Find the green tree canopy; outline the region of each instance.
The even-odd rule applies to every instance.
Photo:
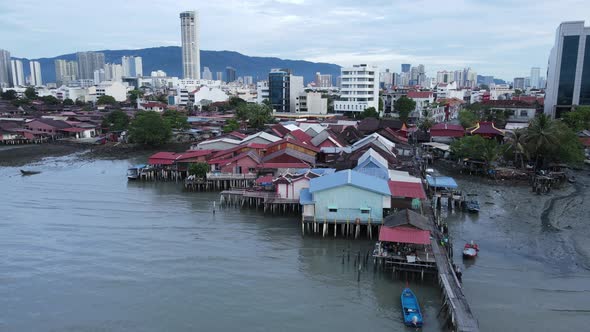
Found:
[[[416,106],[416,102],[412,99],[405,96],[402,96],[395,101],[394,105],[394,109],[398,112],[400,120],[404,121],[402,122],[407,122],[410,113],[414,110]]]
[[[117,103],[117,102],[114,98],[114,97],[107,95],[102,95],[104,96],[99,96],[99,98],[97,100],[97,104],[100,105],[116,105]]]
[[[367,107],[363,112],[359,114],[359,117],[362,119],[368,118],[370,117],[378,119],[379,117],[379,112],[373,107]]]
[[[236,109],[240,106],[246,104],[246,101],[236,96],[234,96],[229,99],[229,104],[231,108],[236,108]]]
[[[490,139],[486,139],[478,135],[467,136],[455,141],[451,142],[451,151],[457,158],[469,158],[475,160],[485,161],[487,166],[490,167],[493,162],[497,160],[500,155],[500,148],[497,141]]]
[[[544,114],[540,114],[529,123],[526,134],[526,148],[529,154],[535,161],[535,166],[542,166],[547,162],[553,160],[569,163],[577,163],[583,161],[584,157],[582,147],[575,132],[562,122],[554,120]]]
[[[125,130],[128,128],[130,120],[127,114],[120,110],[114,110],[103,118],[102,127],[104,128],[108,128],[109,131],[120,131]]]
[[[138,112],[129,127],[129,137],[132,142],[144,145],[152,146],[156,146],[164,144],[171,138],[172,132],[168,122],[163,119],[157,112],[149,111],[145,112]]]
[[[253,128],[263,128],[265,124],[273,121],[272,110],[269,106],[265,105],[253,104],[249,103],[245,103],[238,106],[236,110],[236,117],[241,120],[248,121],[249,126]]]
[[[225,126],[223,127],[223,131],[226,133],[228,133],[236,130],[240,128],[240,126],[237,120],[232,118],[232,119],[227,120]]]
[[[14,90],[9,90],[2,92],[1,97],[2,99],[7,100],[14,100],[18,98],[18,95],[16,91]]]
[[[26,98],[31,99],[36,99],[38,95],[37,92],[34,87],[27,87],[24,93],[26,97]]]
[[[143,96],[143,92],[140,90],[135,89],[130,91],[129,92],[128,94],[130,102],[134,104],[134,107],[137,107],[137,100],[141,97]]]
[[[572,111],[564,114],[563,119],[564,123],[570,128],[575,131],[579,131],[583,130],[590,129],[590,106],[578,106]]]
[[[210,168],[208,164],[206,163],[191,163],[189,167],[188,171],[190,175],[194,175],[198,178],[205,178]]]
[[[186,129],[190,128],[190,126],[187,120],[187,116],[184,114],[175,110],[167,110],[163,112],[162,116],[163,118],[168,124],[172,129]]]
[[[465,109],[459,111],[459,115],[458,116],[460,123],[464,128],[468,128],[472,127],[477,123],[478,119],[477,115],[472,111]]]
[[[61,103],[60,100],[55,97],[51,95],[47,95],[49,96],[44,96],[39,98],[39,100],[42,100],[45,104],[52,105],[57,105]]]
[[[68,98],[67,98],[63,100],[63,105],[66,106],[70,106],[74,105],[74,101],[72,99]]]

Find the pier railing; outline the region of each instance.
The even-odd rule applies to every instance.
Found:
[[[222,173],[212,172],[206,174],[206,178],[209,180],[230,180],[251,179],[256,179],[257,175],[253,173],[235,174],[237,173]]]

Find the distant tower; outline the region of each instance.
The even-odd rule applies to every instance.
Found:
[[[185,79],[200,79],[200,53],[198,29],[199,25],[198,18],[198,13],[195,11],[186,11],[181,13],[180,12],[181,27],[182,53],[183,75]]]
[[[7,50],[0,49],[0,87],[6,87],[8,86],[10,82],[10,78],[11,60],[10,52],[6,51]]]
[[[41,68],[40,63],[37,61],[30,61],[30,75],[31,79],[30,84],[34,86],[40,86],[42,85],[42,81]]]

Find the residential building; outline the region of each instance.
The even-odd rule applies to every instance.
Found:
[[[410,72],[411,66],[411,64],[401,64],[401,71],[402,73],[406,73]]]
[[[110,63],[104,65],[104,76],[105,74],[104,80],[111,81],[122,81],[123,73],[123,66],[118,64],[110,64]]]
[[[11,62],[10,72],[11,74],[11,85],[14,87],[20,86],[24,86],[25,85],[24,74],[23,64],[21,60],[13,59]]]
[[[187,79],[200,79],[200,53],[199,30],[199,19],[197,11],[186,11],[181,13],[180,12],[181,28],[182,50],[183,78]]]
[[[285,112],[283,113],[296,112],[299,110],[299,97],[304,90],[303,81],[303,76],[293,76],[290,69],[272,69],[269,75],[269,81],[268,85],[269,89],[269,100],[273,109],[277,112]]]
[[[328,107],[327,104],[327,98],[323,98],[321,92],[306,92],[308,93],[303,92],[299,97],[299,112],[313,114],[327,114]]]
[[[55,67],[56,82],[58,86],[69,83],[78,79],[79,78],[78,63],[75,61],[69,61],[61,59],[54,60]]]
[[[94,89],[95,94],[97,98],[104,95],[112,96],[116,101],[121,102],[127,100],[127,88],[122,82],[118,81],[105,81],[98,84],[94,87],[89,88]]]
[[[37,61],[31,61],[29,62],[30,68],[30,84],[34,86],[40,86],[42,85],[42,81],[41,68],[40,63]]]
[[[410,98],[416,102],[416,107],[414,111],[409,116],[416,118],[421,118],[423,110],[427,109],[434,101],[434,93],[431,91],[409,91],[406,97]]]
[[[94,71],[93,76],[93,80],[94,84],[98,84],[102,82],[106,81],[106,77],[105,70],[103,69],[98,69]]]
[[[94,79],[94,71],[98,70],[103,68],[105,63],[105,58],[104,53],[96,52],[77,52],[78,74],[78,78],[85,79]]]
[[[223,81],[223,72],[216,72],[216,80],[221,81]]]
[[[537,89],[541,88],[540,81],[540,68],[538,67],[533,67],[531,68],[530,79],[530,83],[531,87]]]
[[[228,66],[227,68],[226,66],[226,82],[228,83],[235,82],[236,80],[236,69],[232,67]]]
[[[243,84],[246,85],[252,85],[253,83],[253,77],[251,76],[244,76],[243,79]]]
[[[0,88],[3,87],[8,87],[10,83],[10,69],[11,65],[10,60],[11,59],[10,52],[6,51],[7,50],[0,49]]]
[[[256,84],[257,96],[257,100],[255,101],[259,104],[262,104],[264,100],[269,100],[269,88],[268,81],[258,81]]]
[[[139,77],[143,76],[142,57],[136,56],[122,56],[122,72],[123,70],[122,77]]]
[[[436,83],[449,83],[454,80],[454,73],[449,72],[445,70],[443,71],[439,71],[437,72],[437,76]]]
[[[333,86],[332,75],[328,74],[322,74],[318,71],[316,74],[315,80],[315,84],[317,88],[329,88]]]
[[[515,89],[524,90],[525,88],[525,78],[523,77],[515,77],[513,83],[513,88]]]
[[[341,94],[340,100],[334,101],[334,111],[339,113],[348,112],[361,112],[370,107],[374,107],[378,112],[379,108],[379,72],[377,67],[365,64],[361,64],[350,67],[345,67],[341,68],[341,75],[342,79]]]
[[[570,111],[573,105],[590,105],[590,27],[584,27],[584,21],[562,22],[556,32],[556,36],[555,43],[550,54],[548,66],[547,86],[545,96],[544,112],[556,118],[561,118],[564,113]]]
[[[205,66],[203,70],[202,77],[205,80],[212,80],[213,78],[212,72],[210,71],[209,67],[207,67]]]

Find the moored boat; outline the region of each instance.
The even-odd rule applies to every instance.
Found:
[[[473,258],[477,256],[478,255],[479,249],[478,245],[471,241],[471,243],[466,243],[463,250],[463,257],[466,258]]]
[[[466,207],[467,211],[472,212],[479,212],[480,210],[480,206],[478,201],[476,200],[470,200],[466,202]]]
[[[21,168],[20,173],[21,171],[21,175],[33,175],[41,173],[40,171],[32,171],[22,170]]]
[[[404,320],[404,325],[412,327],[422,327],[423,323],[423,319],[417,298],[410,288],[406,287],[402,292],[401,297],[402,312]]]
[[[139,178],[141,173],[141,170],[145,168],[147,166],[145,165],[134,165],[136,166],[129,167],[127,171],[127,178],[130,180],[134,180]]]

